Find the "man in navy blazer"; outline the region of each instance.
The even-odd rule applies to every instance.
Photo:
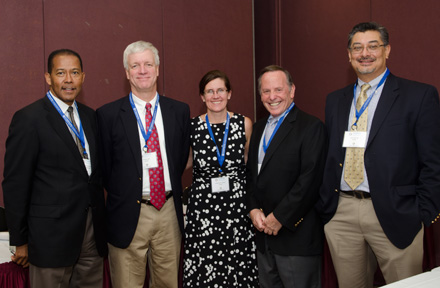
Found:
[[[108,193],[107,200],[107,222],[109,249],[109,261],[113,287],[143,287],[146,273],[147,260],[150,268],[150,287],[177,287],[181,242],[183,230],[183,215],[181,197],[182,190],[181,177],[187,162],[189,151],[189,106],[183,103],[157,94],[157,78],[159,74],[159,57],[157,49],[149,42],[139,41],[128,45],[124,52],[124,65],[131,88],[129,95],[106,105],[97,110],[103,157],[104,185]],[[164,188],[159,192],[154,189],[156,181],[149,175],[154,171],[163,171]],[[161,192],[165,202],[162,206],[155,206],[153,193]],[[152,149],[151,138],[157,131],[160,151]],[[150,114],[151,124],[145,124]],[[151,106],[151,114],[148,112]]]
[[[75,101],[81,90],[85,75],[83,71],[82,62],[78,53],[68,49],[52,51],[48,58],[48,69],[45,77],[50,89],[45,97],[16,112],[11,122],[6,147],[3,188],[8,228],[10,235],[10,244],[16,247],[16,253],[11,257],[13,261],[26,267],[30,262],[30,287],[102,287],[103,275],[103,257],[107,252],[107,245],[105,239],[105,218],[104,195],[101,176],[97,143],[98,132],[95,112],[90,108]],[[70,110],[74,119],[69,118]],[[77,127],[72,126],[73,119]]]
[[[329,135],[329,148],[322,186],[320,190],[321,198],[317,206],[325,222],[325,231],[340,287],[371,287],[377,259],[387,284],[422,272],[423,242],[423,227],[428,226],[439,219],[440,205],[440,112],[438,91],[433,86],[400,78],[389,73],[386,64],[391,49],[386,28],[374,22],[356,24],[349,35],[348,46],[349,60],[358,77],[357,82],[328,95],[326,103],[326,124]],[[365,105],[355,110],[355,103],[360,101],[361,87],[367,84]],[[361,169],[357,176],[350,169],[353,161],[360,161],[355,169]],[[356,131],[356,126],[365,120],[367,131]],[[348,156],[358,148],[359,156]]]
[[[253,224],[257,230],[256,238],[258,253],[259,278],[261,287],[275,288],[289,287],[320,288],[321,256],[323,241],[323,229],[321,221],[314,207],[319,195],[319,191],[325,159],[326,143],[327,138],[324,125],[320,120],[300,110],[294,103],[295,88],[290,73],[281,67],[274,65],[263,68],[258,81],[261,100],[271,116],[255,123],[250,143],[247,166],[248,211]]]

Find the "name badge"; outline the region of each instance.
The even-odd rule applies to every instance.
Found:
[[[344,135],[343,146],[343,147],[348,148],[364,148],[366,147],[367,139],[367,132],[365,131],[346,131]]]
[[[84,159],[83,157],[83,161],[89,176],[91,175],[92,170],[90,158],[88,159]]]
[[[144,166],[145,164],[145,168],[149,169],[152,168],[157,168],[158,166],[158,160],[156,151],[152,152],[142,153],[142,161]]]
[[[229,185],[229,178],[226,176],[221,177],[211,178],[211,182],[212,190],[213,193],[226,192],[230,190]]]

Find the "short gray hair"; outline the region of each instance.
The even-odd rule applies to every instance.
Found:
[[[149,50],[153,53],[156,65],[159,66],[160,62],[159,55],[159,53],[156,47],[155,47],[149,42],[144,41],[140,40],[141,41],[134,42],[128,45],[124,51],[123,56],[123,64],[125,69],[128,70],[128,57],[130,54],[142,52]]]

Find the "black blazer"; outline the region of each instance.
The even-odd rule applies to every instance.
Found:
[[[283,225],[277,236],[269,236],[257,230],[257,248],[263,252],[266,238],[269,246],[274,253],[282,255],[317,255],[321,253],[323,241],[323,229],[321,221],[314,208],[315,203],[318,198],[318,192],[321,181],[325,158],[326,142],[326,134],[324,125],[320,120],[303,112],[295,106],[286,117],[274,137],[267,151],[259,175],[258,171],[258,163],[259,145],[268,118],[255,122],[250,144],[247,167],[248,210],[256,209],[262,209],[266,216],[273,212],[278,221]]]
[[[108,240],[112,245],[121,248],[126,248],[130,244],[136,230],[140,211],[140,205],[144,205],[139,202],[142,198],[142,165],[140,141],[137,121],[130,104],[129,97],[127,96],[105,105],[97,110],[98,119],[103,157],[104,185],[108,193],[107,200],[107,218]],[[160,95],[160,103],[165,133],[166,151],[176,213],[179,225],[183,234],[183,215],[181,198],[182,190],[181,178],[187,162],[189,153],[189,138],[190,132],[189,117],[190,113],[188,105]]]
[[[86,106],[78,103],[78,109],[83,127],[89,146],[93,174],[89,177],[83,161],[73,138],[64,121],[46,96],[30,105],[16,112],[10,125],[6,148],[3,189],[11,245],[21,246],[28,242],[29,262],[40,267],[60,267],[73,265],[78,259],[83,241],[88,207],[92,208],[95,237],[97,248],[101,256],[106,254],[107,245],[105,239],[104,212],[104,197],[97,151],[97,126],[95,112]]]
[[[387,79],[375,112],[365,152],[365,166],[374,208],[385,234],[396,247],[403,249],[411,243],[423,223],[427,226],[437,219],[440,211],[440,112],[438,91],[433,86],[403,79],[390,74]],[[342,146],[344,132],[347,130],[349,113],[353,98],[353,84],[328,95],[326,102],[326,121],[330,142],[323,183],[320,192],[320,200],[317,207],[321,212],[325,223],[331,219],[336,211],[345,154],[345,150]]]

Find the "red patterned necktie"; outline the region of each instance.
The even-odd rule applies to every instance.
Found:
[[[148,152],[156,152],[158,160],[158,167],[148,169],[149,173],[150,189],[150,201],[153,206],[160,210],[164,204],[166,199],[165,196],[165,184],[164,180],[163,167],[158,135],[157,130],[155,124],[152,131],[152,132],[147,142]],[[152,120],[151,108],[152,106],[149,102],[146,105],[146,128],[147,130]]]

